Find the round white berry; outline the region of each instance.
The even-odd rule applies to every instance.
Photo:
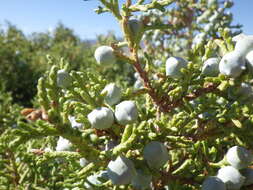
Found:
[[[237,146],[233,146],[227,151],[226,158],[227,162],[232,166],[237,169],[240,169],[245,168],[249,166],[253,159],[252,153],[246,149],[242,147]]]
[[[206,60],[203,65],[202,70],[203,75],[206,76],[213,77],[218,75],[219,73],[219,59],[217,58],[210,58]]]
[[[112,48],[108,46],[102,46],[98,47],[95,51],[95,55],[94,55],[97,62],[99,64],[106,66],[114,64],[116,62],[116,58],[115,56]]]
[[[231,166],[226,166],[220,169],[219,169],[217,177],[221,179],[226,185],[227,189],[232,190],[239,190],[242,186],[245,180],[245,177],[242,176],[238,170]]]
[[[134,84],[134,88],[136,89],[140,89],[143,88],[143,84],[142,79],[137,79]]]
[[[68,72],[66,72],[63,68],[62,70],[58,70],[57,75],[57,86],[61,88],[69,88],[67,87],[71,86],[72,82],[72,79]]]
[[[163,166],[169,159],[169,155],[167,150],[164,144],[160,142],[156,141],[151,141],[151,142],[147,144],[144,148],[143,154],[144,158],[147,162],[150,168],[155,168],[157,169]]]
[[[135,170],[133,162],[124,156],[118,156],[116,160],[115,161],[111,161],[109,162],[107,170],[109,179],[111,180],[114,185],[122,185],[129,184],[133,178],[136,174],[136,170]]]
[[[105,101],[108,105],[112,106],[119,102],[121,98],[122,95],[121,90],[115,83],[113,83],[106,85],[106,86],[102,91],[102,93],[106,93],[105,100]]]
[[[167,59],[166,64],[166,76],[168,76],[176,78],[180,78],[182,76],[181,69],[183,68],[187,68],[187,63],[183,58],[177,57],[171,57]]]
[[[219,69],[220,73],[231,77],[234,78],[238,77],[246,68],[245,66],[246,62],[244,57],[240,54],[234,51],[228,53],[223,56],[219,64]]]
[[[95,108],[91,113],[88,114],[88,119],[92,127],[98,129],[105,129],[109,128],[113,125],[114,121],[114,118],[112,110],[106,107]]]
[[[122,125],[125,125],[133,123],[138,119],[138,111],[136,105],[134,101],[124,101],[117,105],[116,104],[115,111],[115,117],[118,123]]]
[[[241,38],[241,39],[237,41],[235,47],[235,51],[239,53],[240,55],[245,56],[252,50],[253,50],[253,35],[245,35],[245,36]]]

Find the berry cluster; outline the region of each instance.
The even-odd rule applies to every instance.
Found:
[[[125,185],[130,183],[135,189],[142,190],[149,189],[151,188],[152,176],[148,169],[148,168],[140,168],[136,169],[134,163],[128,158],[120,154],[114,161],[110,161],[107,167],[107,170],[98,173],[88,177],[87,180],[91,185],[96,186],[100,185],[106,181],[110,180],[115,185]],[[143,156],[148,166],[150,170],[157,170],[167,163],[166,162],[169,160],[167,149],[162,143],[156,141],[152,141],[145,146],[143,152]],[[91,188],[93,186],[87,185],[84,186]]]
[[[226,164],[229,164],[229,166],[225,166],[219,169],[217,176],[213,176],[209,177],[203,182],[202,186],[202,190],[211,190],[215,189],[220,190],[238,190],[243,186],[245,186],[253,184],[253,168],[249,167],[253,160],[253,154],[249,151],[243,147],[235,146],[233,147],[232,147],[228,150],[224,159]]]

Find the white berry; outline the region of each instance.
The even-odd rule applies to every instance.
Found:
[[[112,48],[108,46],[102,46],[98,47],[95,51],[95,55],[94,55],[97,62],[99,64],[106,66],[114,64],[116,62],[116,58],[115,56]]]
[[[253,157],[250,151],[249,151],[243,147],[236,146],[232,146],[228,151],[226,155],[226,159],[230,165],[237,169],[241,169],[245,168],[249,166],[253,159],[252,159]]]
[[[115,83],[113,83],[106,85],[106,86],[102,91],[102,93],[106,93],[105,100],[105,101],[108,105],[112,106],[119,102],[121,98],[122,95],[121,90]]]
[[[183,68],[187,68],[187,63],[183,58],[179,57],[171,57],[167,59],[166,64],[166,76],[169,76],[175,78],[180,78],[182,76],[181,69]]]
[[[244,70],[246,69],[245,64],[246,63],[245,58],[238,53],[234,51],[229,53],[228,53],[223,56],[219,64],[219,69],[220,73],[231,77],[234,78],[240,76],[243,71]]]
[[[112,110],[106,107],[95,108],[91,113],[88,114],[88,119],[92,127],[98,129],[106,129],[111,127],[114,122],[114,118]]]
[[[232,190],[239,190],[242,186],[245,180],[245,177],[242,176],[238,170],[231,166],[227,166],[220,169],[219,169],[217,177],[221,179],[226,185],[227,189]]]
[[[133,123],[138,119],[138,111],[136,105],[134,101],[124,101],[117,105],[116,104],[115,111],[115,117],[118,123],[122,125],[125,125]]]

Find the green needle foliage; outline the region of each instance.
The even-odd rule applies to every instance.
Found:
[[[227,53],[233,51],[235,45],[232,38],[240,32],[240,25],[232,26],[232,14],[227,12],[233,5],[231,1],[181,0],[154,0],[147,2],[141,0],[134,2],[127,0],[123,4],[115,0],[100,0],[101,4],[96,11],[99,15],[107,11],[114,15],[124,35],[123,39],[119,40],[109,34],[107,39],[99,35],[97,45],[87,50],[71,31],[59,26],[53,39],[47,36],[38,39],[48,41],[55,44],[47,51],[40,47],[43,43],[37,42],[38,52],[45,52],[46,63],[37,82],[37,95],[33,97],[34,108],[22,108],[13,102],[10,93],[6,93],[3,87],[0,92],[0,189],[62,189],[66,190],[99,189],[140,189],[131,183],[120,185],[114,185],[109,175],[94,182],[91,177],[107,170],[107,165],[120,156],[124,156],[132,161],[135,169],[151,177],[151,181],[141,189],[199,190],[206,177],[216,175],[219,168],[228,165],[225,155],[229,147],[240,146],[252,150],[253,144],[253,106],[252,73],[246,68],[238,78],[233,78],[220,74],[216,76],[205,76],[202,72],[203,63],[209,58],[216,57],[220,59]],[[104,100],[108,93],[102,93],[103,89],[113,81],[121,88],[122,94],[121,101],[130,100],[135,102],[138,111],[138,118],[124,126],[119,124],[116,119],[110,128],[102,130],[93,128],[87,116],[95,109],[106,107],[115,112],[116,105],[110,106]],[[144,146],[152,141],[161,142],[168,151],[169,160],[160,168],[151,167],[143,157]],[[110,46],[117,62],[108,66],[98,65],[93,56],[95,48],[103,45]],[[175,78],[166,76],[166,59],[173,57],[181,57],[187,62],[187,66],[179,69],[180,77]],[[58,73],[61,69],[66,72],[68,85],[58,86]],[[125,113],[131,120],[132,108],[125,107]],[[247,83],[251,87],[246,91],[241,90],[241,83]],[[106,117],[100,112],[95,120]],[[133,25],[128,21],[134,18],[138,20]],[[252,186],[246,186],[240,189],[250,190]],[[74,65],[80,60],[83,65]],[[83,51],[87,57],[81,57]]]

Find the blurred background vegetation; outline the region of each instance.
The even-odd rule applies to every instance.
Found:
[[[46,55],[50,55],[57,59],[61,57],[66,58],[66,61],[69,62],[71,69],[83,71],[88,68],[100,73],[110,81],[113,81],[116,77],[121,80],[127,80],[124,84],[132,84],[133,80],[130,75],[133,71],[129,65],[125,64],[119,64],[111,70],[107,71],[96,65],[93,54],[95,48],[100,45],[113,43],[119,41],[112,32],[109,32],[105,35],[101,35],[97,36],[97,40],[83,40],[70,29],[59,23],[53,32],[39,33],[34,33],[31,35],[27,36],[14,25],[9,23],[6,30],[0,30],[0,82],[2,87],[1,91],[8,92],[12,98],[13,102],[23,106],[32,106],[32,100],[36,93],[36,86],[37,80],[48,68]]]

